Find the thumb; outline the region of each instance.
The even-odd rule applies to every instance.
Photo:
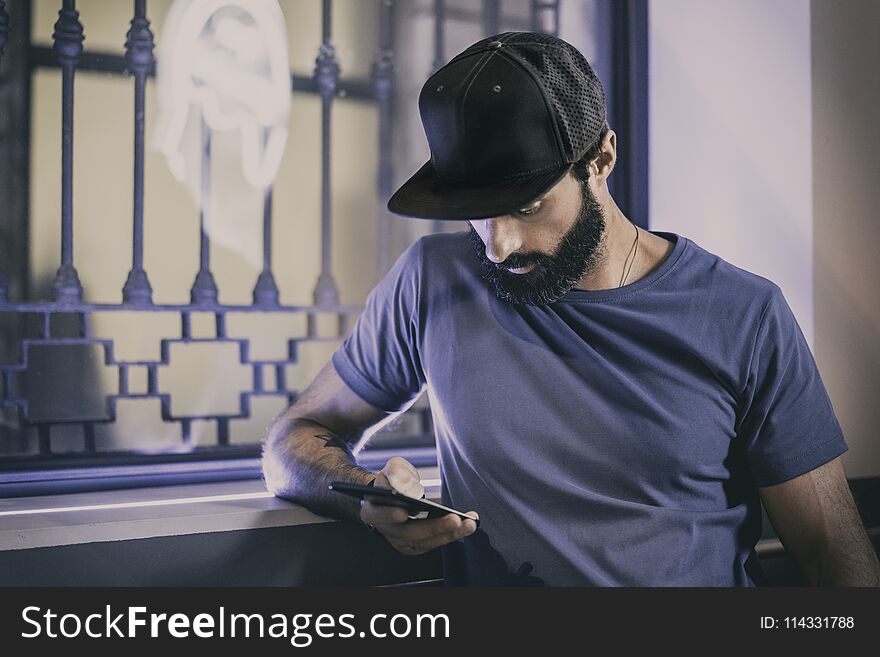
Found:
[[[419,474],[415,467],[411,463],[400,457],[392,457],[386,464],[382,471],[392,488],[404,494],[417,499],[421,498],[424,494],[424,488],[420,481]]]

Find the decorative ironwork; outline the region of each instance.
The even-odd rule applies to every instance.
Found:
[[[277,306],[279,302],[279,291],[272,270],[272,201],[273,197],[272,186],[268,186],[264,189],[263,210],[263,268],[258,277],[253,293],[253,300],[255,305],[267,307]],[[264,130],[265,135],[268,140],[269,129]]]
[[[378,269],[381,275],[387,271],[390,263],[388,244],[389,240],[389,217],[384,203],[391,193],[391,114],[394,89],[394,78],[395,60],[392,29],[393,0],[380,0],[379,27],[379,47],[372,69],[375,94],[379,111],[379,167],[377,185],[379,204]]]
[[[53,50],[31,45],[29,52],[35,65],[60,67],[62,88],[61,265],[55,278],[53,301],[11,300],[4,274],[0,271],[0,320],[10,314],[23,321],[17,353],[0,359],[0,438],[6,439],[0,486],[9,481],[9,472],[74,461],[80,465],[112,462],[130,467],[204,458],[257,458],[260,444],[236,439],[234,422],[250,418],[254,399],[277,398],[281,404],[294,402],[299,394],[288,370],[299,363],[303,347],[311,343],[338,343],[362,308],[340,304],[331,264],[331,112],[336,98],[349,88],[348,98],[376,101],[379,117],[379,165],[377,183],[380,202],[380,274],[389,264],[387,217],[384,202],[391,190],[391,121],[395,83],[394,0],[378,0],[379,38],[370,81],[350,81],[343,85],[331,32],[332,0],[322,0],[322,41],[311,79],[290,75],[292,92],[319,93],[322,101],[321,224],[321,272],[314,290],[314,306],[282,305],[272,268],[273,191],[270,184],[263,189],[262,238],[262,270],[256,280],[250,305],[221,304],[211,268],[211,128],[201,123],[201,181],[199,270],[191,289],[189,304],[155,304],[144,263],[144,114],[146,79],[155,74],[154,42],[145,0],[134,0],[134,12],[125,41],[125,58],[83,51],[84,35],[74,0],[64,0],[55,26]],[[130,74],[134,84],[134,175],[132,264],[122,288],[123,304],[86,302],[73,259],[73,82],[76,71],[86,69]],[[172,393],[163,384],[180,350],[207,344],[232,350],[235,363],[247,373],[231,409],[174,409]],[[87,350],[100,370],[110,373],[115,384],[94,390],[94,400],[57,413],[46,411],[31,393],[58,374],[62,363],[45,353],[54,350]],[[179,426],[180,441],[171,449],[129,443],[108,445],[102,438],[109,425],[117,421],[122,403],[157,403],[162,422]],[[173,317],[178,326],[160,333],[158,356],[127,355],[118,340],[92,331],[96,316],[131,311],[146,322],[162,314]],[[433,459],[431,417],[427,399],[423,397],[396,424],[409,426],[383,443],[420,465]],[[257,356],[249,335],[233,324],[240,316],[282,315],[305,327],[284,336],[279,354]],[[434,70],[445,64],[446,2],[434,0]],[[502,2],[487,0],[483,4],[483,29],[494,32],[500,28]],[[64,372],[61,386],[73,397],[85,398],[82,371]],[[216,429],[216,442],[196,445],[196,423],[208,423]],[[4,0],[0,0],[0,58],[9,35],[9,21]],[[60,451],[58,438],[76,431],[79,448]],[[555,10],[559,2],[534,2],[532,12]],[[362,463],[378,452],[372,446],[358,457]],[[334,330],[319,331],[323,318],[335,323]],[[210,318],[211,331],[199,330],[197,321]]]
[[[153,305],[139,309],[139,312],[173,313],[179,316],[180,328],[178,336],[161,338],[159,359],[126,359],[115,356],[114,339],[96,337],[90,329],[94,313],[118,311],[121,307],[110,304],[78,304],[61,307],[50,302],[0,305],[0,312],[27,313],[38,319],[36,335],[24,337],[20,342],[21,360],[14,364],[0,364],[0,406],[15,408],[22,426],[36,426],[39,437],[39,455],[51,455],[51,435],[54,426],[79,424],[85,438],[85,452],[94,453],[94,425],[114,423],[117,419],[117,405],[120,400],[159,400],[162,421],[180,424],[184,450],[190,444],[192,423],[201,420],[217,423],[218,446],[229,445],[229,420],[250,418],[252,397],[276,396],[293,403],[298,393],[288,388],[285,367],[297,363],[297,345],[301,342],[338,341],[340,336],[304,336],[287,340],[287,357],[278,359],[261,359],[250,357],[250,339],[229,334],[226,328],[227,314],[266,312],[261,306],[210,305],[204,307],[173,305]],[[97,347],[100,351],[104,368],[117,368],[117,391],[102,395],[105,401],[104,412],[83,417],[33,417],[31,402],[23,389],[28,374],[33,374],[34,354],[48,347]],[[171,395],[159,389],[159,380],[162,369],[172,366],[172,349],[179,344],[226,344],[234,346],[238,354],[238,362],[252,371],[251,387],[239,393],[239,411],[231,413],[172,413]],[[338,306],[323,312],[309,307],[277,306],[272,311],[311,317],[320,314],[356,315],[361,309],[353,306]],[[214,336],[193,337],[192,314],[206,312],[214,316]],[[146,374],[146,385],[137,392],[130,383],[133,371]],[[68,328],[55,335],[53,329],[62,319],[75,319],[73,331]],[[265,384],[266,375],[271,375],[273,383],[270,387]]]
[[[211,197],[211,131],[203,117],[201,124],[201,186],[199,220],[200,226],[200,266],[191,290],[191,300],[193,304],[207,305],[217,303],[218,297],[218,290],[212,273],[210,269],[210,241],[206,223],[210,215]]]
[[[211,129],[202,121],[201,139],[200,266],[187,304],[155,304],[144,264],[144,98],[146,78],[155,74],[154,42],[144,0],[134,0],[134,14],[126,37],[124,70],[134,78],[134,179],[132,265],[123,286],[123,304],[85,303],[72,258],[72,158],[73,76],[83,53],[83,31],[73,2],[65,0],[55,30],[55,50],[63,81],[62,161],[62,262],[54,301],[20,302],[9,299],[5,277],[0,273],[0,318],[11,315],[23,319],[24,332],[16,341],[18,353],[0,363],[0,439],[5,439],[0,486],[5,495],[13,481],[35,481],[45,479],[40,473],[20,473],[49,463],[81,467],[113,462],[115,468],[209,458],[257,458],[260,442],[234,442],[233,422],[251,417],[253,399],[277,397],[282,405],[296,401],[298,393],[287,369],[299,364],[300,345],[323,342],[338,343],[362,307],[340,305],[330,270],[330,112],[335,96],[340,95],[339,68],[330,36],[330,2],[324,2],[323,40],[312,83],[323,100],[322,271],[315,294],[315,306],[282,305],[272,270],[272,187],[263,191],[263,266],[255,284],[252,305],[220,304],[210,264],[211,178]],[[236,362],[250,373],[239,389],[235,409],[174,411],[172,393],[163,385],[181,346],[208,345],[233,348]],[[178,318],[178,331],[160,334],[158,357],[131,356],[120,351],[118,339],[92,333],[96,315],[134,311],[146,317],[172,314]],[[391,0],[384,0],[380,7],[381,37],[370,94],[380,103],[381,162],[380,187],[386,190],[390,184],[390,110],[394,71],[391,28]],[[119,420],[121,403],[158,403],[161,421],[179,426],[179,443],[170,449],[149,443],[106,442],[108,427]],[[228,326],[228,318],[269,314],[290,316],[292,324],[305,326],[285,339],[285,353],[255,358],[250,336]],[[428,403],[417,403],[410,412],[418,426],[399,442],[412,461],[423,465],[433,460],[431,433],[418,433],[431,422]],[[67,358],[60,355],[75,350],[86,350],[98,369],[111,372],[115,384],[86,390],[85,372],[63,372]],[[207,445],[194,443],[195,423],[214,424],[217,440]],[[124,72],[114,59],[84,53],[90,66]],[[52,408],[51,380],[59,380],[63,409]],[[387,458],[381,447],[362,451],[358,461]],[[194,318],[211,317],[213,332],[195,331]],[[0,2],[0,37],[7,38],[5,4]],[[318,331],[321,318],[335,319],[336,331]],[[68,439],[75,432],[80,447],[71,451]],[[291,76],[294,93],[299,78]],[[367,97],[361,89],[355,97]]]
[[[314,304],[321,307],[337,304],[339,295],[331,269],[331,141],[331,115],[333,99],[337,91],[340,69],[331,39],[332,0],[322,0],[322,42],[316,62],[314,76],[320,91],[322,106],[322,121],[321,218],[321,272],[314,290]]]
[[[60,303],[75,303],[82,300],[82,286],[73,263],[73,142],[74,79],[77,61],[83,49],[84,35],[78,12],[75,8],[75,0],[65,0],[54,28],[54,49],[62,69],[62,179],[61,210],[62,216],[61,245],[61,265],[57,272],[54,284],[55,299]]]
[[[134,77],[134,186],[133,213],[133,263],[123,290],[123,302],[140,305],[152,303],[152,290],[146,273],[143,267],[143,218],[144,196],[144,118],[145,86],[148,73],[154,65],[153,52],[154,44],[149,22],[146,17],[145,0],[135,0],[135,13],[125,44],[128,69]]]

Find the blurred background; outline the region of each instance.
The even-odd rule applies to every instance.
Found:
[[[555,32],[581,49],[605,85],[611,126],[618,135],[619,159],[610,190],[626,215],[645,228],[678,232],[725,259],[780,284],[815,355],[850,447],[843,459],[851,479],[880,476],[880,364],[879,225],[873,203],[873,179],[880,168],[880,134],[872,126],[880,91],[877,68],[880,5],[870,0],[335,0],[222,3],[203,1],[5,0],[0,10],[0,496],[160,482],[258,477],[259,446],[266,424],[310,382],[351,327],[366,296],[406,246],[428,232],[463,230],[460,224],[389,217],[384,206],[389,194],[429,157],[417,109],[418,92],[429,74],[475,40],[507,29]],[[424,467],[434,464],[431,416],[425,396],[370,440],[360,457],[366,465],[402,453]],[[270,140],[283,148],[261,185],[244,164],[248,134],[266,164]],[[177,171],[161,143],[177,111],[182,122]],[[213,121],[204,112],[207,89],[221,108]],[[279,66],[286,68],[287,97],[277,96]]]

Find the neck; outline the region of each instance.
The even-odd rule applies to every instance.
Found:
[[[606,226],[599,248],[599,255],[596,266],[585,274],[575,287],[579,289],[595,291],[617,288],[626,269],[631,266],[625,284],[631,284],[645,275],[644,266],[646,258],[646,236],[656,237],[634,225],[621,211],[607,192],[607,188],[603,188],[604,194],[598,195],[605,217]],[[637,231],[639,235],[637,251],[632,250]]]
[[[606,223],[605,233],[600,244],[597,266],[582,277],[575,289],[597,291],[617,288],[630,260],[634,257],[625,285],[630,285],[651,273],[667,258],[674,248],[673,242],[634,225],[620,210],[608,192],[607,186],[603,185],[596,195],[603,209]],[[638,230],[638,249],[631,254],[633,243]]]

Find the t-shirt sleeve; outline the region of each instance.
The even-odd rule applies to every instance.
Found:
[[[365,305],[352,330],[331,356],[332,363],[340,377],[357,395],[370,404],[387,412],[401,411],[419,395],[425,383],[419,351],[419,289],[421,262],[421,240],[417,240],[404,251],[392,267],[368,295]]]
[[[847,451],[848,446],[808,344],[781,290],[777,288],[765,308],[761,319],[749,367],[744,395],[744,413],[739,432],[744,437],[746,456],[756,485],[763,487],[786,481],[820,466]]]

